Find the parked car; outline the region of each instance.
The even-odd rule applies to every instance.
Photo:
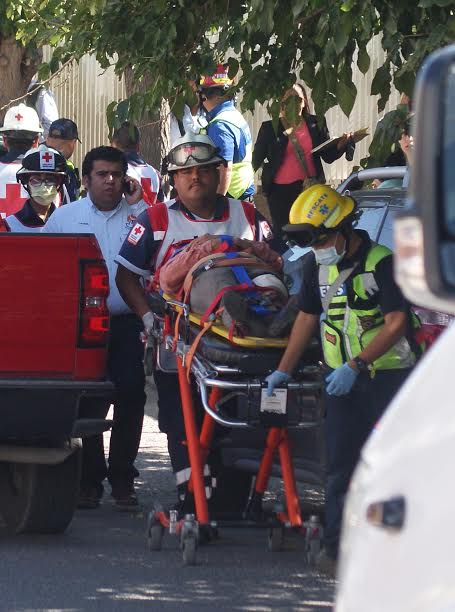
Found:
[[[422,359],[388,409],[363,449],[361,459],[352,479],[344,512],[336,612],[442,612],[454,610],[453,568],[455,495],[452,486],[452,467],[455,463],[453,360],[455,349],[455,326],[451,325],[434,346]],[[416,111],[412,127],[415,142],[414,165],[408,204],[395,221],[396,278],[407,298],[425,308],[455,314],[455,196],[455,176],[453,169],[455,150],[455,123],[453,111],[455,96],[455,45],[451,45],[429,57],[420,71],[413,99]],[[435,125],[429,125],[428,117],[435,117]]]
[[[386,246],[395,251],[393,228],[394,220],[405,208],[407,196],[407,191],[403,187],[385,188],[366,188],[375,178],[385,182],[392,179],[403,180],[407,172],[407,168],[403,166],[386,168],[377,168],[357,171],[350,175],[336,190],[342,193],[354,197],[362,212],[357,228],[366,230],[372,240]],[[433,343],[452,321],[454,317],[446,313],[430,310],[414,304],[413,308],[422,323],[422,333],[419,339],[425,343],[428,348]]]

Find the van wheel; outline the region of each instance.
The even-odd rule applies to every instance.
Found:
[[[55,465],[27,464],[23,463],[0,463],[0,512],[9,530],[16,533],[60,533],[65,531],[73,516],[76,506],[79,489],[81,458],[81,450],[77,449],[63,463]]]

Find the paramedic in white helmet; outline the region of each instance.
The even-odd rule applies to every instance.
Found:
[[[25,153],[38,145],[39,136],[42,132],[38,116],[35,110],[22,103],[9,108],[5,115],[4,123],[0,130],[7,153],[0,158],[0,216],[4,217],[15,213],[20,209],[28,198],[28,194],[16,179],[16,175],[21,166],[21,161]]]
[[[23,156],[21,168],[17,171],[17,182],[22,185],[29,196],[22,208],[17,212],[6,217],[5,223],[10,232],[39,232],[56,208],[56,202],[61,201],[63,187],[68,184],[68,177],[65,158],[56,150],[43,144],[37,148],[31,149]]]
[[[168,172],[178,195],[175,199],[149,208],[140,215],[121,248],[116,260],[119,265],[116,280],[121,295],[133,311],[142,318],[146,334],[150,333],[153,323],[153,314],[142,282],[153,274],[158,275],[161,268],[177,250],[185,246],[195,238],[205,235],[222,236],[229,241],[235,237],[258,241],[267,241],[274,250],[280,253],[287,247],[282,243],[276,244],[268,223],[254,207],[252,203],[233,199],[217,193],[219,178],[219,167],[225,164],[225,160],[219,156],[217,148],[208,136],[188,133],[176,141],[168,156]],[[177,375],[155,370],[154,376],[158,392],[159,428],[168,436],[168,448],[177,483],[178,499],[177,509],[183,513],[194,512],[192,496],[188,491],[189,464]],[[207,486],[210,491],[215,481],[207,464],[204,471]],[[209,501],[212,513],[216,511],[216,493]]]

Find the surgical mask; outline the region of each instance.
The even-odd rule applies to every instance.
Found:
[[[30,194],[34,201],[38,202],[37,203],[45,206],[51,204],[57,195],[58,189],[56,185],[48,185],[43,183],[40,185],[35,186],[31,185],[29,186],[30,190]]]
[[[346,253],[346,240],[342,252],[339,254],[335,246],[331,246],[327,248],[323,249],[312,249],[314,253],[317,265],[335,265],[342,260]]]

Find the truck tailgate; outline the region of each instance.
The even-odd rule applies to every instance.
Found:
[[[84,236],[32,234],[3,234],[0,239],[0,377],[9,377],[16,375],[25,378],[43,377],[48,378],[71,378],[75,367],[77,352],[77,343],[80,295],[80,257],[101,259],[101,254],[96,240],[91,236]]]

